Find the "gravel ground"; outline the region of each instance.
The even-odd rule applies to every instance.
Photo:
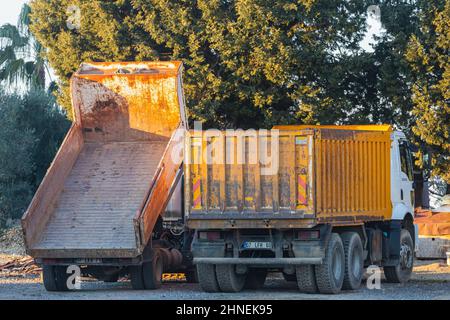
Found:
[[[188,300],[192,299],[205,300],[227,300],[231,299],[254,300],[311,300],[322,299],[327,300],[331,299],[338,300],[401,300],[405,299],[426,300],[438,299],[450,300],[450,267],[442,260],[429,261],[417,260],[415,264],[414,273],[411,281],[404,285],[386,283],[383,279],[380,289],[368,289],[365,281],[360,290],[343,292],[337,295],[312,295],[299,293],[295,283],[286,282],[279,274],[270,274],[263,289],[255,291],[245,291],[237,294],[219,293],[203,293],[198,284],[174,283],[165,283],[160,290],[152,291],[133,291],[129,282],[125,281],[112,284],[94,281],[86,279],[82,283],[81,290],[65,293],[50,293],[45,290],[39,276],[31,274],[0,272],[0,300],[131,300]],[[20,226],[16,224],[13,228],[0,233],[0,265],[15,259],[24,257],[23,243]]]
[[[302,294],[298,292],[295,283],[289,283],[276,274],[271,275],[267,280],[263,289],[255,291],[245,291],[237,294],[215,293],[204,293],[197,284],[175,283],[165,283],[162,289],[154,291],[132,291],[130,283],[125,281],[113,284],[109,284],[89,280],[83,281],[81,290],[67,293],[50,293],[45,291],[39,277],[27,276],[22,278],[0,277],[0,299],[30,300],[104,300],[188,300],[192,299],[205,300],[227,300],[231,299],[256,300],[311,300],[322,299],[327,300],[331,299],[338,300],[402,300],[406,299],[423,300],[450,300],[450,268],[445,267],[443,261],[430,261],[426,262],[419,262],[411,281],[404,285],[386,283],[383,279],[380,289],[369,290],[364,282],[361,289],[356,291],[349,291],[336,295],[316,295]]]

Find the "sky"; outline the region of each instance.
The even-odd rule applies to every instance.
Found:
[[[1,6],[0,13],[0,25],[2,25],[6,23],[14,24],[15,25],[16,24],[23,4],[29,1],[27,0],[0,0],[0,8]]]
[[[371,16],[369,16],[367,20],[367,32],[364,38],[361,42],[360,44],[363,49],[369,52],[373,52],[373,48],[370,45],[375,43],[375,40],[373,38],[374,35],[379,35],[382,31],[383,33],[383,28],[381,22],[377,19]]]

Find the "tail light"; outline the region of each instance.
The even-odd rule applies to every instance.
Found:
[[[201,231],[203,232],[199,232],[199,239],[203,240],[207,240],[211,241],[218,240],[222,239],[221,233],[219,232],[207,232]]]
[[[318,230],[308,230],[306,231],[299,231],[298,234],[298,239],[301,240],[319,240],[320,238],[320,231]]]

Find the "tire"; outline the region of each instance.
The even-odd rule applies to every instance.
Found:
[[[199,282],[196,268],[191,268],[193,269],[188,270],[185,272],[186,282],[189,283],[197,283]]]
[[[43,265],[42,272],[42,279],[44,286],[47,291],[52,292],[58,291],[56,284],[56,278],[54,270],[55,267],[50,265]]]
[[[291,282],[297,282],[296,274],[295,273],[293,274],[287,274],[283,272],[282,274],[284,279],[286,280],[284,281]]]
[[[221,290],[222,291],[231,293],[236,292],[240,292],[244,287],[246,279],[246,274],[240,275],[236,273],[235,265],[216,265],[216,271],[217,281]]]
[[[344,246],[345,258],[345,272],[343,286],[343,290],[356,290],[360,288],[362,280],[363,274],[364,263],[363,252],[363,247],[361,239],[358,233],[354,232],[347,232],[340,235]]]
[[[137,266],[131,266],[129,267],[131,282],[132,288],[135,290],[144,290],[145,288],[144,281],[142,264]]]
[[[54,266],[55,283],[56,285],[57,291],[69,291],[67,284],[68,279],[71,275],[67,273],[67,266]]]
[[[316,282],[320,293],[327,294],[335,294],[339,293],[343,285],[345,269],[345,255],[342,241],[339,235],[335,233],[332,233],[327,245],[325,252],[325,257],[323,263],[315,266]]]
[[[217,280],[216,273],[216,269],[215,265],[211,264],[200,264],[196,266],[197,271],[197,275],[199,283],[204,292],[220,292],[220,288]]]
[[[159,250],[155,250],[151,261],[143,263],[142,268],[144,285],[145,289],[150,290],[155,290],[161,288],[162,282],[162,277],[164,265],[162,256]]]
[[[318,292],[318,288],[316,283],[316,279],[314,267],[313,265],[302,265],[296,267],[296,278],[298,287],[300,292],[312,294]]]
[[[247,289],[254,290],[261,289],[264,285],[267,275],[267,270],[265,269],[250,269],[246,277],[244,288]]]
[[[401,246],[400,253],[400,263],[396,266],[388,266],[384,267],[384,272],[387,282],[392,283],[406,283],[411,277],[412,272],[414,263],[414,244],[410,233],[407,229],[402,229],[400,239]]]

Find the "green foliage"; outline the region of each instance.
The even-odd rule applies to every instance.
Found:
[[[37,187],[44,176],[59,147],[66,132],[68,131],[70,124],[65,115],[56,104],[53,96],[42,91],[36,91],[26,94],[22,99],[20,117],[18,118],[20,126],[24,128],[28,128],[33,131],[37,141],[31,157],[34,161],[35,167],[32,180],[33,186]]]
[[[29,29],[29,17],[31,9],[26,3],[21,12],[17,26],[6,24],[0,27],[0,81],[5,81],[9,85],[17,85],[24,82],[30,87],[35,88],[45,88],[46,76],[46,66],[45,61],[42,56],[42,47],[39,42],[36,42]]]
[[[412,99],[414,104],[413,113],[416,123],[412,130],[422,143],[422,148],[419,159],[422,157],[423,149],[431,153],[432,175],[439,176],[450,185],[450,18],[450,0],[436,0],[431,2],[424,3],[420,12],[420,31],[411,38],[406,56],[411,65],[414,77],[414,82],[412,88]]]
[[[29,92],[24,96],[0,94],[0,228],[8,218],[20,218],[27,206],[53,158],[62,139],[70,124],[61,111],[56,107],[54,98],[41,91]]]
[[[207,126],[222,127],[268,127],[275,123],[330,122],[329,114],[335,111],[332,100],[328,98],[326,89],[317,81],[342,61],[333,54],[338,50],[353,51],[358,49],[358,43],[364,33],[365,1],[323,0],[276,1],[247,0],[225,1],[221,0],[175,1],[158,0],[86,1],[33,0],[32,4],[32,29],[37,38],[47,49],[47,57],[61,79],[62,91],[59,102],[69,109],[68,79],[82,61],[181,59],[186,64],[185,90],[192,119],[204,120]],[[78,5],[81,13],[81,28],[72,30],[67,25],[69,16],[67,8],[71,5]]]
[[[34,170],[34,166],[31,155],[35,146],[36,140],[32,130],[28,129],[24,130],[18,126],[19,111],[16,107],[20,102],[20,98],[13,96],[1,96],[0,99],[0,226],[2,226],[7,219],[13,217],[19,217],[24,210],[32,195],[32,185],[30,178]]]
[[[421,149],[432,148],[434,173],[448,177],[448,12],[442,10],[445,0],[420,0],[404,1],[382,0],[369,1],[321,0],[171,0],[117,0],[113,1],[53,0],[32,0],[31,30],[46,49],[46,56],[61,80],[58,102],[70,111],[69,78],[82,61],[105,61],[182,59],[186,67],[184,82],[190,118],[204,121],[207,127],[269,127],[274,124],[305,123],[339,124],[356,123],[386,123],[394,125],[416,140]],[[385,30],[371,52],[365,52],[358,47],[365,32],[366,8],[377,3],[381,10],[381,21]],[[67,24],[74,12],[67,9],[74,5],[81,10],[80,28],[71,29]]]

